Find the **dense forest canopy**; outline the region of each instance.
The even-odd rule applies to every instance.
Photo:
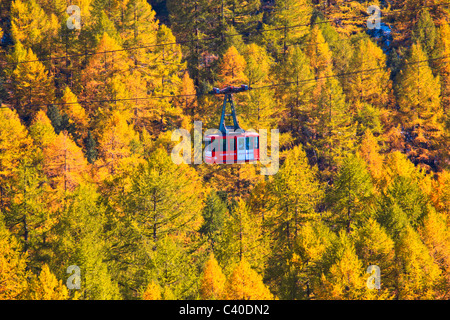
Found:
[[[72,0],[0,0],[0,299],[450,299],[450,34],[448,2],[441,0],[344,1],[294,0]],[[254,90],[234,95],[242,128],[279,129],[280,167],[276,175],[260,175],[261,164],[174,164],[170,153],[178,142],[171,139],[172,131],[182,128],[192,133],[195,121],[201,121],[204,129],[218,128],[222,99],[208,94],[213,87],[247,84]],[[369,289],[367,268],[373,264],[381,269],[381,289]],[[368,20],[378,18],[367,10],[372,5],[381,8],[380,29],[368,28]],[[69,266],[77,266],[80,285],[76,288],[67,285]]]

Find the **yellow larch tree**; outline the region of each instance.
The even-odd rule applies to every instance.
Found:
[[[209,300],[214,300],[221,299],[223,292],[226,280],[226,278],[216,260],[213,254],[211,254],[204,267],[203,273],[200,279],[200,294],[202,299]]]
[[[29,128],[30,135],[33,139],[36,146],[42,149],[47,147],[55,140],[57,136],[52,125],[50,120],[43,109],[35,115]]]
[[[30,154],[33,142],[29,136],[26,127],[22,124],[16,111],[12,110],[5,106],[0,109],[0,206],[4,205],[6,191],[11,185],[13,179],[17,176],[19,169],[19,165],[26,156]]]
[[[127,78],[130,74],[130,70],[132,62],[120,44],[105,32],[101,37],[94,54],[90,58],[86,67],[83,71],[81,77],[81,83],[83,87],[81,95],[84,99],[92,101],[86,106],[86,113],[93,118],[96,127],[102,127],[105,121],[111,114],[113,110],[121,110],[131,108],[131,103],[127,100],[114,103],[113,100],[118,99],[126,99],[130,98],[128,93]]]
[[[284,294],[279,298],[296,299],[314,298],[316,289],[321,286],[320,280],[322,260],[325,255],[330,249],[335,240],[336,235],[323,221],[317,220],[315,221],[308,221],[299,228],[297,240],[294,244],[294,252],[291,259],[288,260],[288,275],[285,279],[283,288]],[[289,281],[295,281],[294,283]]]
[[[82,151],[73,141],[68,135],[66,131],[62,131],[44,150],[44,171],[50,180],[52,185],[57,186],[59,190],[71,191],[83,181],[83,175],[87,169],[87,162]]]
[[[434,191],[431,196],[433,203],[437,210],[446,214],[450,217],[450,172],[444,169],[438,176],[437,180],[434,181],[433,186]]]
[[[341,231],[337,240],[333,245],[330,251],[329,257],[325,261],[329,260],[330,265],[328,271],[321,276],[321,284],[317,289],[317,299],[339,300],[368,299],[375,299],[374,292],[370,292],[366,285],[368,275],[364,275],[364,270],[362,261],[358,257],[353,244],[350,238],[346,235],[344,231]]]
[[[220,87],[231,86],[238,86],[242,84],[248,84],[248,78],[245,74],[246,64],[247,64],[245,59],[238,51],[234,46],[231,46],[225,53],[219,66],[219,73],[218,75],[220,80],[219,85]]]
[[[242,116],[241,121],[245,129],[268,129],[273,128],[276,122],[275,111],[274,91],[269,89],[262,89],[255,91],[251,91],[247,94],[237,95],[236,100],[240,108]],[[269,55],[264,48],[253,43],[245,47],[243,51],[246,61],[245,75],[247,76],[250,87],[255,86],[261,86],[270,81],[271,69],[273,65],[273,60]]]
[[[57,35],[58,23],[56,16],[52,14],[50,16],[45,13],[36,0],[30,0],[24,1],[20,0],[16,0],[11,2],[11,29],[13,37],[16,41],[23,42],[26,47],[35,49],[39,47],[39,45],[47,44],[48,40]]]
[[[419,164],[428,169],[432,168],[439,159],[439,154],[442,147],[441,142],[444,130],[442,122],[443,110],[442,110],[440,97],[441,93],[440,78],[433,75],[432,70],[427,62],[428,58],[426,54],[422,49],[421,45],[418,43],[412,45],[407,56],[405,65],[397,76],[397,86],[396,84],[398,106],[397,117],[399,122],[402,126],[408,156],[414,164]]]
[[[441,84],[441,100],[444,111],[448,111],[450,103],[450,63],[448,62],[450,53],[450,27],[447,23],[443,23],[438,30],[438,34],[436,46],[436,52],[437,50],[436,59],[432,62],[435,70],[437,70],[440,76]]]
[[[54,274],[50,270],[47,264],[44,264],[40,272],[39,276],[35,276],[35,278],[31,280],[29,298],[32,300],[67,300],[69,297],[68,291],[65,284],[63,284],[61,280],[58,280]]]
[[[132,156],[131,145],[133,140],[138,141],[138,137],[132,126],[128,124],[126,117],[123,113],[118,112],[114,112],[110,119],[108,121],[103,132],[101,134],[99,140],[99,151],[102,161],[100,161],[95,165],[104,166],[108,169],[109,174],[113,174],[123,169],[127,164],[131,164],[133,161],[130,157]]]
[[[318,77],[326,75],[332,71],[332,52],[329,47],[319,27],[317,26],[312,27],[311,31],[308,37],[307,45],[305,51],[306,55],[309,57],[311,66]]]
[[[363,225],[358,228],[353,236],[357,256],[362,262],[364,267],[367,268],[371,265],[375,265],[380,268],[381,278],[380,283],[381,287],[377,293],[377,297],[392,298],[392,293],[395,289],[394,286],[396,279],[396,269],[395,252],[394,248],[395,244],[384,228],[375,220],[370,217]]]
[[[398,267],[399,273],[397,279],[396,289],[398,293],[398,299],[405,300],[428,299],[434,299],[439,297],[439,287],[443,281],[442,272],[437,264],[433,259],[427,247],[421,240],[419,235],[411,226],[407,226],[396,245],[396,255],[399,264]]]
[[[380,153],[380,147],[377,140],[369,129],[367,129],[364,135],[359,149],[359,153],[365,161],[367,165],[367,168],[372,177],[374,184],[376,184],[381,179],[383,172],[383,163],[384,157]]]
[[[21,252],[22,250],[14,236],[10,233],[4,224],[2,216],[0,212],[0,300],[11,300],[20,299],[27,288],[27,283],[26,260],[25,255]]]
[[[42,109],[46,111],[46,105],[54,101],[54,90],[55,90],[52,77],[46,69],[43,63],[39,61],[37,56],[30,47],[29,49],[25,49],[24,61],[32,61],[30,62],[19,62],[12,74],[12,80],[14,91],[14,96],[13,98],[18,105],[17,109],[20,116],[27,120],[31,120],[35,113]]]
[[[73,93],[69,87],[66,87],[63,92],[63,95],[61,99],[62,106],[61,107],[62,111],[68,115],[69,119],[69,124],[74,124],[78,133],[82,133],[79,135],[83,138],[85,138],[87,134],[88,120],[85,110],[78,102],[77,96]]]
[[[444,281],[443,287],[437,291],[437,297],[440,299],[448,299],[450,290],[450,228],[449,230],[450,222],[449,217],[442,213],[437,212],[432,208],[426,217],[425,217],[423,225],[419,230],[420,235],[434,260],[439,266],[443,273]]]
[[[273,295],[263,282],[261,276],[254,270],[250,266],[246,260],[242,259],[236,266],[227,281],[224,291],[224,298],[230,300],[270,300],[275,299]]]
[[[237,202],[233,209],[228,216],[224,224],[222,234],[219,242],[215,249],[219,263],[224,266],[225,272],[229,272],[229,267],[241,260],[244,259],[258,272],[263,272],[265,268],[265,264],[269,249],[269,243],[263,234],[263,230],[261,215],[253,214],[245,201],[241,197]]]
[[[194,82],[186,70],[182,78],[181,88],[180,93],[181,97],[176,101],[180,106],[183,110],[184,116],[191,120],[195,119],[199,116],[196,113],[196,111],[198,104]],[[184,128],[189,129],[187,126],[192,125],[186,121]]]
[[[379,108],[386,106],[388,99],[388,94],[391,86],[390,79],[390,72],[386,70],[386,56],[382,49],[368,38],[358,42],[351,59],[349,67],[351,71],[364,70],[374,70],[374,72],[365,72],[356,74],[350,77],[344,77],[344,87],[347,99],[356,110],[360,109],[363,103],[368,103]]]
[[[148,285],[142,296],[142,299],[145,300],[160,300],[162,299],[161,290],[160,286],[154,281],[152,280]]]

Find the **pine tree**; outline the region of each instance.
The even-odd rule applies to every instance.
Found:
[[[212,253],[209,258],[204,267],[203,274],[200,280],[200,294],[202,299],[207,300],[212,300],[221,299],[223,294],[226,278],[216,260],[215,259]]]
[[[185,0],[167,0],[167,7],[169,11],[171,25],[178,38],[189,40],[200,39],[204,36],[209,37],[220,34],[221,28],[223,25],[221,19],[218,15],[221,11],[221,2],[216,1],[200,0],[193,1]],[[189,45],[190,50],[195,49],[195,43],[193,46]]]
[[[431,199],[433,203],[435,208],[439,211],[445,213],[450,214],[450,172],[445,170],[437,176],[438,177],[434,184],[434,188],[435,192],[433,192]]]
[[[10,193],[11,204],[7,211],[5,211],[5,223],[16,236],[20,239],[24,252],[28,253],[29,261],[27,265],[28,270],[34,270],[39,267],[42,262],[48,261],[49,253],[48,247],[46,243],[50,229],[54,226],[55,222],[53,212],[52,200],[44,187],[46,180],[45,176],[36,167],[30,159],[25,158],[18,167],[17,179],[15,184]]]
[[[225,166],[218,164],[214,164],[210,165],[204,165],[202,169],[202,175],[205,176],[210,177],[211,186],[216,189],[227,194],[228,201],[236,203],[239,198],[248,196],[251,191],[263,178],[259,173],[255,165],[229,164]],[[217,118],[216,124],[218,122]]]
[[[169,27],[162,25],[159,29],[157,35],[157,42],[159,45],[155,48],[154,53],[159,58],[154,64],[155,67],[151,69],[151,77],[148,81],[148,88],[154,95],[175,95],[179,94],[179,90],[182,82],[180,70],[186,70],[186,65],[182,60],[182,53],[180,45],[176,44],[177,40]],[[155,114],[152,125],[147,127],[148,130],[158,122],[160,131],[172,130],[179,127],[182,114],[182,109],[175,104],[169,99],[156,99],[151,106],[153,108],[152,111]],[[170,43],[170,45],[165,44]]]
[[[327,75],[332,71],[332,53],[327,42],[326,42],[324,37],[320,29],[317,25],[312,27],[310,32],[308,36],[308,40],[305,52],[310,59],[311,66],[314,72],[318,77],[322,76]]]
[[[12,77],[13,73],[19,64],[20,62],[27,61],[26,56],[28,51],[23,45],[20,41],[16,41],[14,45],[14,47],[5,58],[6,62],[10,63],[13,67],[11,68],[6,68],[1,72],[8,78]],[[16,66],[13,65],[16,64]]]
[[[72,133],[74,138],[79,137],[86,137],[85,132],[88,126],[88,121],[87,116],[85,110],[78,102],[77,96],[73,93],[69,87],[66,87],[63,92],[63,95],[61,99],[62,104],[61,108],[68,118],[69,125],[74,132]]]
[[[126,84],[131,62],[126,53],[115,39],[111,37],[106,33],[103,33],[95,50],[95,54],[91,55],[86,67],[83,71],[81,77],[81,81],[83,88],[81,95],[85,100],[100,101],[98,102],[93,102],[86,106],[86,111],[92,120],[92,124],[97,128],[102,128],[106,119],[110,117],[114,110],[125,110],[131,108],[131,104],[128,100],[115,103],[107,103],[108,101],[116,99],[124,99],[129,98]]]
[[[227,281],[225,288],[225,299],[230,300],[271,300],[274,298],[272,294],[264,284],[260,275],[254,270],[250,266],[243,258],[236,266]]]
[[[356,135],[359,137],[363,137],[366,131],[370,131],[372,135],[379,137],[383,132],[387,131],[384,126],[387,123],[383,120],[386,119],[389,112],[387,109],[377,107],[367,103],[363,103],[361,107],[354,116],[354,121],[357,122]],[[391,124],[387,124],[388,127]]]
[[[196,93],[194,83],[187,70],[183,75],[182,80],[180,92],[180,95],[185,96],[181,98],[177,102],[181,107],[185,116],[189,117],[190,120],[194,119],[198,116],[196,111],[198,106],[198,102],[196,97],[194,96]]]
[[[208,58],[217,59],[218,54],[222,51],[224,39],[220,36],[224,34],[226,28],[220,16],[221,10],[221,1],[197,0],[168,0],[167,5],[171,27],[177,39],[184,39],[185,43],[183,51],[189,66],[189,72],[194,80],[195,87],[198,87],[202,79],[212,80],[212,71],[208,64],[204,62],[204,58]],[[196,41],[203,39],[212,38],[216,38],[210,41]]]
[[[53,105],[49,105],[47,109],[47,115],[51,122],[56,134],[58,134],[63,131],[67,131],[72,134],[75,133],[75,129],[74,125],[69,122],[69,118],[67,114],[65,112],[61,113],[57,106]]]
[[[248,0],[244,1],[234,0],[224,0],[224,7],[223,14],[224,24],[230,25],[236,29],[237,33],[242,34],[250,33],[256,29],[259,25],[259,23],[262,19],[262,13],[258,13],[260,9],[261,5],[261,0]]]
[[[166,234],[160,237],[156,243],[149,241],[144,241],[141,239],[138,243],[142,248],[131,253],[130,257],[134,262],[138,256],[138,260],[146,266],[144,273],[136,263],[132,263],[129,269],[134,268],[135,272],[135,278],[129,279],[129,274],[130,270],[126,270],[128,278],[123,282],[132,284],[131,288],[142,286],[141,282],[147,283],[148,279],[153,279],[163,288],[162,296],[162,300],[192,299],[198,295],[198,290],[197,286],[199,274],[198,270],[199,266],[194,263],[192,253],[189,253],[185,244]],[[143,250],[144,255],[139,257],[139,253]],[[139,237],[145,239],[145,234]],[[198,256],[194,252],[193,256]],[[152,246],[155,244],[156,248]]]
[[[351,57],[352,59],[354,49],[351,40],[352,38],[341,33],[336,30],[340,29],[334,27],[330,22],[327,22],[328,18],[321,18],[319,15],[312,19],[314,20],[314,24],[318,25],[326,42],[330,44],[330,48],[333,54],[332,55],[334,70],[336,74],[342,74],[347,73],[353,71],[349,68]],[[343,85],[344,77],[339,79]],[[356,35],[354,36],[358,37],[361,35]],[[358,38],[355,40],[359,40]]]
[[[275,177],[271,186],[271,191],[273,195],[273,203],[271,204],[279,214],[277,220],[272,222],[275,228],[277,235],[276,237],[279,243],[283,243],[283,249],[277,252],[281,253],[288,248],[292,248],[292,242],[296,240],[299,226],[305,221],[316,219],[315,207],[321,197],[321,191],[317,179],[317,173],[316,168],[310,168],[306,155],[301,146],[297,146],[290,151],[278,173]]]
[[[387,156],[384,168],[385,174],[390,176],[384,183],[382,196],[378,201],[376,211],[377,220],[386,230],[391,237],[397,241],[405,232],[407,228],[417,228],[428,211],[428,195],[425,195],[423,181],[423,174],[418,171],[411,162],[406,159],[406,156],[400,153],[392,153]]]
[[[128,47],[136,47],[145,45],[148,46],[156,43],[156,33],[158,29],[158,22],[155,17],[156,14],[151,5],[147,1],[141,0],[130,0],[125,3],[126,9],[123,14],[124,21],[119,28],[124,40],[124,45]],[[147,56],[152,50],[138,50],[135,54],[135,59],[148,63],[143,57]]]
[[[441,104],[444,115],[444,120],[446,123],[446,128],[442,144],[442,149],[441,158],[448,159],[450,155],[449,149],[450,143],[450,116],[448,116],[448,106],[450,102],[450,64],[448,63],[448,57],[450,53],[450,27],[446,24],[442,24],[438,30],[438,34],[434,54],[436,58],[432,64],[435,71],[439,75],[441,82]],[[447,58],[441,59],[446,56]]]
[[[373,4],[378,5],[385,10],[379,1],[374,1],[369,4],[369,3],[362,1],[356,1],[336,0],[332,2],[327,1],[321,2],[315,2],[318,3],[317,9],[321,11],[320,14],[326,17],[326,20],[333,21],[334,28],[341,34],[347,36],[353,34],[359,33],[367,30],[367,18],[362,13],[367,11],[368,5]]]
[[[448,106],[450,102],[450,65],[447,59],[437,59],[443,57],[447,57],[450,53],[450,28],[447,24],[443,24],[438,30],[435,49],[435,54],[436,59],[433,64],[434,69],[435,69],[440,77],[441,83],[441,99],[442,107],[445,114],[448,110]]]
[[[98,46],[102,40],[105,35],[114,40],[117,44],[122,45],[122,39],[119,33],[111,16],[106,13],[109,12],[110,8],[105,8],[99,7],[93,2],[91,11],[92,15],[92,23],[89,27],[87,36],[91,37],[90,38],[90,46]]]
[[[449,9],[445,6],[444,7],[445,0],[435,0],[431,1],[421,0],[395,0],[392,4],[392,9],[396,10],[400,9],[399,14],[395,16],[395,30],[394,39],[398,41],[403,41],[409,37],[414,26],[423,14],[424,9],[428,11],[436,25],[441,25],[446,23],[450,15]]]
[[[325,177],[329,176],[329,171],[333,171],[340,162],[349,154],[354,150],[356,128],[352,121],[348,106],[345,101],[345,97],[338,81],[334,78],[326,78],[326,81],[319,81],[313,94],[313,98],[314,108],[312,112],[312,126],[313,130],[311,142],[309,142],[315,153],[318,161],[319,169],[324,171],[321,174]]]
[[[62,19],[67,8],[67,3],[63,0],[35,0],[48,15],[53,14],[58,17],[61,22],[61,18]],[[86,0],[79,0],[77,4],[80,6],[86,3]]]
[[[391,152],[385,156],[385,161],[383,165],[383,189],[386,190],[391,184],[394,179],[399,176],[400,177],[416,181],[419,179],[420,175],[419,171],[414,165],[407,157],[406,155],[398,151],[393,151],[395,152]]]
[[[224,31],[222,31],[221,38],[224,38],[220,48],[219,49],[219,56],[224,54],[229,48],[233,46],[237,49],[239,53],[243,54],[245,50],[246,46],[246,44],[244,40],[244,35],[239,33],[233,25],[228,25]],[[210,58],[215,58],[214,56]],[[214,62],[211,64],[214,65]],[[205,65],[207,65],[206,62]]]
[[[298,285],[299,271],[293,265],[295,258],[295,244],[298,239],[301,226],[309,221],[317,220],[316,206],[321,198],[322,192],[319,187],[316,168],[310,167],[305,153],[300,146],[295,146],[288,154],[282,166],[269,187],[271,196],[268,205],[274,212],[267,216],[266,225],[270,226],[268,230],[273,240],[268,265],[267,272],[270,278],[281,279],[282,285],[280,296],[292,299],[298,296]]]
[[[397,115],[405,133],[405,138],[408,150],[407,154],[415,164],[422,164],[428,167],[435,167],[435,161],[439,161],[438,155],[439,149],[439,144],[443,133],[442,120],[442,111],[440,97],[440,87],[439,78],[434,77],[431,69],[426,61],[427,57],[419,44],[414,44],[410,50],[404,66],[398,75],[397,84],[397,99],[399,107]]]

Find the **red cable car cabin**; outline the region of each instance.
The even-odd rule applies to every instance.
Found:
[[[211,164],[213,163],[224,164],[243,163],[248,162],[252,163],[258,161],[260,157],[259,148],[259,134],[255,132],[241,130],[237,120],[232,93],[241,92],[249,90],[249,86],[243,85],[239,87],[227,87],[221,90],[214,88],[212,94],[225,94],[219,129],[220,134],[213,134],[205,137],[205,162]],[[234,126],[225,126],[225,117],[232,117]],[[227,102],[231,107],[231,114],[225,114]]]
[[[223,164],[228,164],[250,162],[250,163],[255,162],[260,158],[259,149],[259,135],[255,132],[245,132],[241,133],[233,133],[226,136],[218,135],[210,135],[205,138],[205,162],[210,164],[214,163]]]

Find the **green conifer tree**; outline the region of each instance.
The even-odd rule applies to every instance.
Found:
[[[330,194],[329,203],[333,208],[336,215],[336,222],[342,224],[348,233],[352,230],[354,224],[359,222],[364,211],[368,211],[373,198],[374,190],[371,177],[366,167],[365,161],[358,156],[351,155],[344,160],[339,170],[333,187],[333,191]]]

